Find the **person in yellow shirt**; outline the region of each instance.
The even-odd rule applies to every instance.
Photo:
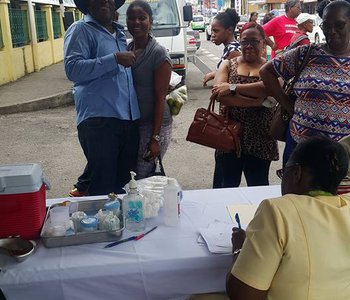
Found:
[[[343,147],[338,143],[323,137],[316,137],[300,143],[293,152],[285,167],[277,172],[282,178],[282,197],[265,200],[261,203],[247,229],[246,233],[242,230],[234,228],[232,236],[234,258],[235,262],[228,276],[226,290],[230,299],[269,300],[324,300],[329,299],[346,300],[350,299],[350,194],[336,196],[336,190],[341,180],[346,176],[348,169],[348,157]]]

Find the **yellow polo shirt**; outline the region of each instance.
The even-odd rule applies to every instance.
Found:
[[[265,200],[261,203],[247,229],[247,236],[241,252],[236,261],[231,272],[235,277],[252,287],[261,290],[269,290],[267,300],[350,300],[350,194],[338,196],[319,196],[315,197],[300,195],[289,194],[279,198]]]

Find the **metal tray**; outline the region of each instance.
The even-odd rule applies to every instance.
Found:
[[[92,232],[77,232],[76,234],[69,236],[45,236],[45,226],[49,220],[50,210],[54,207],[58,205],[56,204],[50,206],[47,212],[44,224],[41,231],[41,235],[40,235],[44,245],[49,248],[83,244],[116,241],[120,239],[125,228],[125,216],[123,212],[123,201],[120,199],[118,199],[120,203],[120,229],[113,231],[103,231],[99,230]],[[98,200],[91,200],[72,202],[69,203],[69,207],[70,213],[77,211],[84,211],[88,215],[95,215],[99,210],[104,208],[104,204],[112,200],[108,199],[100,199]]]

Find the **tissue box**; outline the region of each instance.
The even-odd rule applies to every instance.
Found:
[[[35,239],[39,237],[41,228],[43,224],[46,212],[46,189],[43,177],[43,173],[41,167],[37,164],[19,164],[17,165],[0,165],[0,237],[17,236],[26,239]]]

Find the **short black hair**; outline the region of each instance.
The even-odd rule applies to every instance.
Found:
[[[267,13],[267,15],[266,13],[263,19],[262,22],[263,25],[267,23],[274,18],[273,14],[271,13]]]
[[[232,8],[229,8],[224,11],[225,12],[220,12],[220,13],[216,15],[214,19],[218,21],[225,29],[232,27],[233,32],[235,30],[240,18],[236,10]]]
[[[323,14],[324,14],[326,10],[333,9],[344,9],[348,10],[346,12],[348,18],[350,19],[350,1],[338,0],[332,1],[334,0],[322,0],[317,2],[316,10],[320,17],[323,18]]]
[[[297,145],[289,160],[290,163],[297,163],[306,169],[310,175],[312,188],[328,192],[335,194],[341,180],[347,175],[349,158],[345,150],[342,145],[326,137],[319,136],[317,137],[313,137]]]
[[[146,2],[142,0],[136,0],[132,2],[131,2],[128,8],[127,9],[126,13],[127,15],[131,12],[129,11],[135,7],[141,7],[148,15],[152,22],[153,20],[153,13],[150,5]]]

